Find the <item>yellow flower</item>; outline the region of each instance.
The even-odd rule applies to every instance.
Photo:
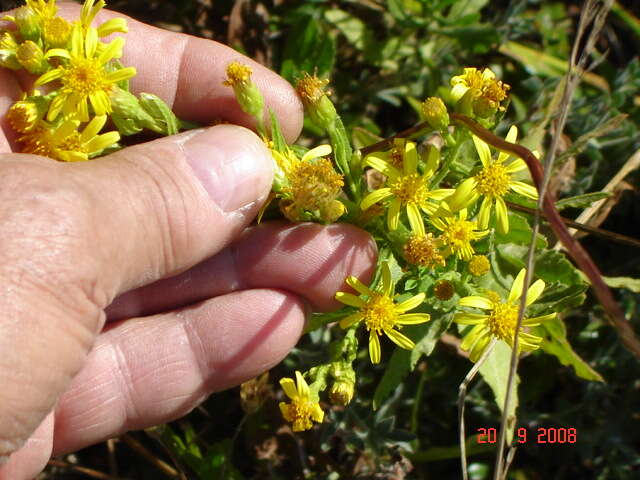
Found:
[[[425,231],[421,210],[429,215],[437,210],[437,204],[432,202],[445,198],[454,191],[450,189],[443,189],[429,190],[428,180],[433,176],[439,162],[439,151],[435,148],[430,148],[424,173],[418,174],[418,155],[415,142],[406,141],[402,155],[402,170],[395,166],[391,160],[392,151],[381,154],[376,152],[364,158],[364,165],[369,166],[387,176],[386,187],[380,188],[368,194],[361,202],[361,207],[364,211],[379,201],[391,198],[387,215],[387,224],[390,231],[397,230],[402,207],[406,207],[407,216],[412,230],[416,235],[424,235]]]
[[[324,413],[319,404],[317,393],[311,391],[307,383],[300,372],[295,371],[296,381],[290,378],[284,378],[280,380],[280,384],[291,403],[280,402],[279,407],[285,420],[292,423],[292,431],[297,432],[311,429],[314,421],[318,423],[322,423],[324,417]]]
[[[61,17],[56,17],[45,19],[43,23],[43,37],[48,46],[53,47],[61,48],[66,46],[72,31],[72,25]]]
[[[533,200],[537,200],[538,196],[536,188],[526,183],[512,179],[512,174],[527,168],[525,162],[521,159],[516,159],[509,163],[505,164],[509,157],[508,153],[500,152],[496,161],[492,159],[489,145],[473,134],[473,140],[478,154],[482,163],[482,168],[476,175],[465,180],[457,187],[454,194],[446,200],[449,206],[454,212],[474,202],[480,197],[484,197],[478,215],[479,226],[484,229],[488,227],[492,211],[495,204],[495,208],[498,228],[501,233],[508,233],[509,225],[507,207],[503,197],[510,190]],[[512,126],[506,137],[507,142],[515,143],[517,137],[517,127]]]
[[[472,67],[470,68],[464,68],[464,74],[451,78],[451,96],[455,101],[459,101],[466,96],[473,105],[475,112],[481,116],[485,117],[498,110],[505,110],[500,104],[506,97],[510,86],[496,79],[495,73],[488,68],[485,68],[481,71]]]
[[[25,0],[26,6],[30,7],[31,9],[43,19],[48,19],[52,18],[56,15],[58,8],[56,5],[56,0]]]
[[[423,313],[406,314],[405,312],[415,309],[424,301],[425,293],[420,293],[399,304],[394,303],[394,285],[391,280],[391,275],[388,263],[384,262],[382,266],[382,284],[380,289],[375,291],[366,286],[355,277],[351,276],[346,279],[346,283],[354,289],[361,295],[368,298],[363,299],[353,294],[344,292],[337,292],[335,296],[336,300],[359,309],[356,313],[351,314],[340,321],[340,326],[344,329],[348,328],[358,322],[363,321],[369,333],[369,351],[371,362],[375,364],[379,363],[381,358],[381,350],[379,337],[383,333],[397,345],[402,348],[410,350],[415,346],[414,342],[407,337],[398,330],[403,325],[421,324],[430,320],[430,315]]]
[[[109,61],[121,57],[124,44],[124,39],[120,37],[99,49],[99,43],[97,30],[91,26],[84,32],[77,23],[73,30],[70,50],[60,49],[52,49],[47,52],[46,57],[58,57],[64,60],[60,66],[40,76],[36,81],[36,86],[45,84],[59,79],[62,84],[58,94],[51,102],[47,116],[47,120],[54,121],[62,111],[66,114],[77,114],[78,118],[84,122],[89,120],[89,113],[88,104],[90,103],[96,115],[104,115],[111,112],[111,105],[110,94],[118,82],[129,79],[136,74],[136,69],[132,67],[121,68],[114,71],[109,66]]]
[[[278,195],[281,199],[280,208],[286,218],[294,222],[298,221],[319,220],[326,223],[331,223],[338,219],[345,211],[344,205],[337,199],[341,193],[344,184],[342,175],[336,172],[331,161],[323,157],[331,153],[331,145],[322,145],[307,152],[300,160],[290,148],[283,154],[272,149],[272,154],[281,172],[277,172],[277,180],[281,185]]]
[[[418,265],[429,268],[434,268],[436,265],[445,266],[445,260],[440,251],[442,245],[439,239],[434,238],[432,233],[427,233],[424,235],[412,235],[403,248],[403,253],[406,260],[413,265]]]
[[[470,358],[474,363],[481,356],[492,338],[500,339],[512,347],[514,338],[519,306],[519,300],[523,292],[523,287],[526,270],[522,269],[517,276],[512,285],[507,300],[503,302],[495,292],[485,296],[480,295],[468,296],[460,299],[459,305],[463,307],[471,307],[487,311],[487,314],[467,313],[458,313],[454,315],[454,321],[461,325],[475,325],[464,338],[461,344],[461,349],[470,352]],[[545,321],[555,318],[558,313],[554,312],[546,315],[530,318],[524,317],[519,335],[519,346],[522,351],[532,351],[537,349],[542,339],[527,332],[530,327],[534,327]],[[526,300],[526,306],[530,305],[538,299],[545,287],[545,282],[539,279],[532,284],[528,290]]]
[[[236,61],[232,61],[226,68],[227,78],[223,83],[223,85],[228,86],[235,86],[246,83],[250,80],[252,73],[252,69],[248,66],[240,63]]]
[[[445,257],[451,254],[455,254],[457,258],[464,260],[470,260],[475,252],[470,242],[475,242],[488,234],[487,230],[478,231],[478,222],[467,220],[467,210],[463,209],[459,211],[458,216],[450,215],[437,216],[432,218],[432,225],[444,233],[439,237],[446,247],[443,253]]]
[[[15,131],[22,133],[26,133],[34,129],[40,117],[40,113],[36,104],[33,102],[26,100],[19,100],[13,104],[7,113],[7,121]]]
[[[105,124],[107,119],[104,115],[93,118],[80,133],[78,129],[80,121],[70,119],[66,119],[57,126],[52,126],[42,121],[33,129],[17,139],[23,145],[22,152],[41,155],[61,161],[67,162],[86,161],[91,157],[100,153],[104,149],[117,143],[120,138],[119,133],[114,131],[102,134],[98,134]]]
[[[474,276],[482,276],[490,270],[490,263],[488,259],[485,255],[474,255],[469,262],[468,265],[469,272]]]
[[[107,3],[103,0],[98,0],[96,4],[96,0],[85,0],[82,7],[81,11],[80,20],[81,25],[86,29],[90,27],[93,20],[98,13]]]
[[[314,75],[310,75],[305,72],[295,85],[296,91],[303,101],[303,102],[312,104],[318,102],[325,94],[325,88],[330,81],[326,79],[321,79]]]

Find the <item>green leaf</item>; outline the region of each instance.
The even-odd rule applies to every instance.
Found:
[[[640,293],[640,279],[636,278],[626,277],[603,277],[604,281],[609,287],[614,288],[625,288],[635,293]]]
[[[297,22],[287,37],[287,42],[284,49],[282,62],[279,73],[290,82],[294,82],[303,72],[314,73],[320,77],[327,77],[332,70],[336,52],[335,41],[321,26],[317,19],[310,17],[305,21]]]
[[[562,365],[568,366],[572,366],[577,376],[587,380],[604,382],[603,377],[583,360],[572,348],[566,337],[566,327],[561,319],[557,318],[542,323],[542,328],[547,331],[550,337],[543,340],[541,347],[542,350],[556,357]]]
[[[373,398],[373,409],[376,410],[382,405],[387,398],[403,381],[410,371],[411,359],[411,352],[400,348],[396,348],[387,364],[384,374],[377,386]]]
[[[583,209],[589,207],[593,203],[599,200],[610,197],[612,194],[605,192],[593,192],[580,195],[570,197],[559,200],[555,204],[557,210],[562,210],[568,208],[578,208]]]
[[[376,389],[373,399],[373,409],[379,408],[391,393],[402,383],[404,379],[415,367],[422,355],[427,356],[431,354],[438,340],[447,329],[452,319],[452,315],[442,315],[427,323],[410,327],[403,328],[403,333],[416,342],[414,349],[410,351],[399,348],[395,349],[387,365],[385,372]]]
[[[269,112],[271,123],[271,138],[273,142],[273,146],[275,150],[282,153],[286,151],[287,147],[287,143],[282,134],[279,122],[274,112],[270,108]]]
[[[538,49],[531,48],[516,42],[507,42],[499,46],[500,52],[522,63],[526,70],[532,74],[553,77],[561,77],[568,71],[568,64],[567,60],[549,55]],[[609,91],[609,85],[605,79],[591,72],[584,72],[584,81],[604,91]]]
[[[582,153],[593,139],[606,135],[619,127],[628,116],[625,114],[620,114],[605,121],[596,127],[578,138],[563,152],[556,159],[557,164],[562,165],[570,158]]]
[[[492,351],[478,371],[493,391],[495,401],[500,410],[503,411],[504,403],[507,390],[507,382],[509,373],[511,356],[512,349],[504,342],[498,341],[494,346]],[[508,428],[507,433],[507,442],[510,443],[512,438],[516,423],[515,413],[518,403],[517,385],[519,384],[519,379],[517,375],[513,386],[514,390],[510,398],[510,402],[507,419]]]
[[[450,20],[460,20],[461,18],[469,16],[473,14],[477,14],[481,9],[489,3],[488,0],[466,0],[464,1],[456,1],[452,6],[447,17],[449,21]]]
[[[365,47],[365,36],[368,35],[368,30],[366,25],[363,21],[343,10],[339,9],[330,9],[324,12],[324,16],[327,21],[332,24],[346,37],[347,41],[359,50],[363,50]]]
[[[531,240],[531,236],[532,230],[528,220],[525,216],[510,211],[508,212],[509,224],[509,231],[507,234],[503,234],[496,232],[495,241],[498,245],[503,244],[511,243],[528,246]],[[544,247],[548,244],[542,235],[538,234],[536,248],[540,248]]]
[[[139,102],[142,107],[153,119],[155,124],[159,126],[161,131],[165,135],[173,135],[178,133],[179,129],[179,122],[176,116],[163,100],[154,94],[144,93],[140,93]]]

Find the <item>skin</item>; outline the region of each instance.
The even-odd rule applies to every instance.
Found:
[[[272,178],[271,160],[259,138],[242,126],[222,125],[139,144],[93,162],[65,164],[37,156],[16,153],[15,136],[4,120],[0,122],[0,374],[0,460],[0,479],[29,479],[42,470],[50,456],[72,451],[133,429],[143,428],[182,417],[212,393],[246,381],[278,363],[297,342],[310,309],[327,311],[338,307],[333,293],[345,289],[344,278],[353,274],[368,284],[377,252],[368,234],[351,226],[271,223],[248,227],[268,194]],[[182,118],[208,123],[218,118],[251,128],[250,120],[237,108],[231,89],[222,85],[226,64],[235,59],[251,65],[267,104],[278,116],[288,141],[294,141],[302,127],[302,107],[291,87],[275,74],[221,44],[161,30],[130,19],[123,63],[139,69],[131,89],[159,94]],[[3,69],[0,73],[0,120],[30,80]],[[61,15],[77,19],[78,6],[62,4]],[[199,180],[204,172],[211,174],[213,188]],[[228,174],[242,164],[238,179]],[[105,11],[98,18],[99,23],[113,14]]]

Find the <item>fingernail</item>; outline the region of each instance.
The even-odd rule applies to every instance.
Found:
[[[271,187],[273,174],[273,161],[268,150],[260,139],[250,131],[241,127],[229,125],[220,125],[202,131],[188,138],[183,145],[187,160],[199,180],[209,195],[219,208],[226,212],[237,210],[263,199],[268,193]]]

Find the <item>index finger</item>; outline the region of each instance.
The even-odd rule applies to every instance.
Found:
[[[126,66],[135,66],[138,73],[131,81],[132,90],[136,92],[147,92],[155,94],[162,98],[180,118],[204,123],[221,120],[250,127],[254,126],[251,117],[241,111],[231,88],[223,85],[227,65],[233,61],[238,61],[251,67],[253,71],[252,79],[265,97],[265,111],[272,110],[278,118],[285,138],[290,142],[295,140],[301,131],[303,107],[292,86],[277,74],[249,58],[218,42],[160,29],[137,21],[117,12],[102,10],[94,20],[97,25],[113,17],[126,17],[129,31],[125,36],[126,42],[122,63]],[[71,21],[79,18],[80,6],[72,3],[59,3],[59,15]]]

